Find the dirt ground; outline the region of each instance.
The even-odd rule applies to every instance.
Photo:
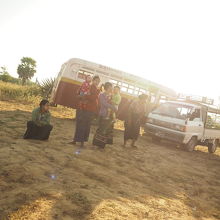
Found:
[[[163,219],[190,220],[197,219],[201,220],[220,219],[220,149],[214,154],[209,154],[206,148],[198,146],[195,152],[184,152],[177,147],[166,143],[159,145],[152,144],[150,138],[142,136],[139,140],[137,149],[122,147],[123,133],[119,130],[115,130],[114,146],[107,146],[105,150],[101,151],[91,148],[91,139],[86,148],[77,154],[78,147],[67,144],[72,138],[74,127],[73,112],[63,108],[52,109],[53,118],[52,123],[54,127],[49,142],[44,142],[29,140],[23,140],[22,136],[25,130],[26,122],[30,117],[33,106],[25,105],[21,103],[0,102],[0,219],[21,220],[111,220]],[[96,127],[92,127],[93,134]]]

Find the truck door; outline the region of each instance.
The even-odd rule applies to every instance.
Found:
[[[204,130],[204,124],[206,123],[204,123],[201,109],[197,108],[195,109],[193,109],[189,118],[188,123],[188,132],[189,132],[194,135],[196,135],[200,140],[203,136]]]
[[[203,135],[204,137],[206,123],[207,117],[207,107],[202,107],[201,111],[203,124],[204,129],[203,131]]]

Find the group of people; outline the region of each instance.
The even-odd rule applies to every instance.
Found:
[[[106,144],[113,144],[113,134],[114,124],[116,121],[116,117],[119,105],[121,101],[120,88],[119,86],[113,86],[109,81],[100,87],[100,77],[96,75],[92,79],[91,76],[87,76],[84,82],[77,93],[77,100],[78,100],[76,112],[76,124],[74,137],[70,143],[75,145],[78,141],[83,148],[85,142],[88,142],[90,131],[91,123],[95,116],[98,116],[98,127],[93,138],[92,144],[100,148],[104,148]],[[143,94],[131,102],[125,113],[126,115],[124,124],[125,128],[124,133],[124,142],[123,146],[126,146],[129,139],[133,140],[130,145],[134,148],[140,132],[140,128],[147,111],[147,105],[148,95]],[[31,139],[48,140],[52,127],[50,121],[49,102],[46,100],[42,100],[39,107],[32,112],[32,120],[27,123],[27,130],[24,135],[24,139]]]

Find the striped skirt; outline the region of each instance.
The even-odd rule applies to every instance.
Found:
[[[106,119],[102,117],[100,117],[99,120],[99,124],[98,129],[97,129],[93,139],[93,145],[104,148],[106,144],[113,144],[113,135],[114,121],[113,123],[112,119]]]

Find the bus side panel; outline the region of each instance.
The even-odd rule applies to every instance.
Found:
[[[66,82],[62,81],[60,81],[55,95],[54,102],[56,104],[62,105],[67,107],[74,108],[74,110],[77,106],[77,99],[76,97],[78,89],[79,91],[80,86],[76,84]]]

